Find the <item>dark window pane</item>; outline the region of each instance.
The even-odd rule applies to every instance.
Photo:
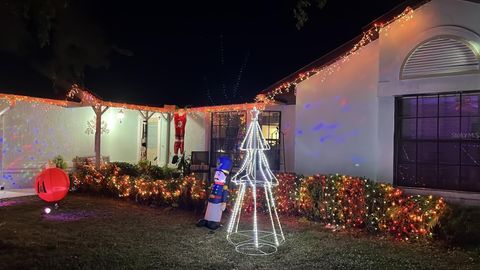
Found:
[[[480,117],[464,117],[463,119],[462,117],[461,129],[461,133],[460,135],[462,139],[480,139]]]
[[[413,163],[415,162],[416,154],[416,143],[414,142],[404,142],[399,144],[398,154],[399,162],[402,163]]]
[[[479,106],[479,95],[477,94],[475,95],[462,95],[462,115],[467,116],[473,116],[480,115]]]
[[[460,174],[459,166],[440,166],[439,170],[438,181],[437,186],[438,184],[438,188],[449,189],[454,190],[459,188],[459,172]]]
[[[218,138],[219,136],[219,127],[217,126],[213,126],[212,129],[212,138]]]
[[[219,119],[219,115],[214,113],[211,117],[212,117],[212,125],[216,125],[218,126],[220,122]]]
[[[478,143],[462,143],[461,148],[461,160],[462,164],[471,165],[475,165],[479,166],[480,164],[480,142]]]
[[[401,136],[404,139],[415,139],[416,135],[416,119],[402,119]]]
[[[426,96],[424,97],[419,97],[418,100],[418,116],[421,117],[435,117],[439,114],[437,114],[438,110],[438,97],[436,96]]]
[[[450,117],[448,118],[439,118],[439,139],[447,139],[451,140],[452,139],[458,139],[460,127],[460,118],[455,117],[451,118]]]
[[[472,191],[480,191],[480,167],[476,166],[463,166],[461,170],[460,188],[463,190]]]
[[[432,188],[436,187],[437,177],[438,179],[437,170],[437,166],[425,165],[419,165],[418,168],[417,186]]]
[[[280,112],[276,112],[272,114],[272,117],[271,122],[273,123],[280,124]]]
[[[415,173],[416,169],[416,165],[403,164],[399,164],[397,170],[397,175],[398,185],[403,186],[415,186],[416,180],[416,175]]]
[[[457,142],[440,142],[439,145],[439,163],[442,164],[447,164],[456,165],[460,164],[459,145],[461,145]]]
[[[241,142],[245,128],[245,112],[219,112],[217,113],[212,113],[212,125],[211,148],[211,165],[215,166],[217,157],[225,155],[233,158],[239,152],[238,147]],[[237,159],[234,159],[234,167],[238,166]]]
[[[440,96],[439,99],[439,116],[459,116],[460,114],[460,110],[459,106],[460,100],[460,96],[458,95],[446,95],[444,96]]]
[[[407,98],[402,98],[400,102],[401,114],[400,116],[407,117],[415,117],[417,108],[416,106],[417,102],[417,98],[415,97],[405,97]]]
[[[418,118],[417,121],[418,121],[418,125],[417,138],[420,139],[436,139],[437,137],[437,118]]]
[[[417,153],[419,163],[423,163],[436,164],[437,162],[437,143],[435,142],[418,142],[418,155]]]
[[[396,119],[396,124],[399,128],[399,134],[396,138],[396,184],[403,186],[434,188],[453,190],[480,191],[480,93],[470,94],[450,94],[401,98],[397,98],[397,113],[400,117]]]

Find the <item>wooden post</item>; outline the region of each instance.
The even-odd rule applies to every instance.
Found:
[[[96,169],[100,169],[101,157],[101,132],[102,134],[101,125],[101,117],[104,112],[108,110],[109,107],[105,107],[103,110],[101,105],[96,105],[96,106],[92,106],[96,116],[96,120],[95,139],[95,165]]]
[[[147,146],[148,140],[148,122],[150,118],[154,115],[154,113],[150,113],[147,111],[145,111],[145,115],[142,111],[139,110],[140,113],[143,119],[142,132],[141,137],[141,146],[140,144],[141,155],[140,160],[146,160],[147,158],[147,150],[148,144]]]

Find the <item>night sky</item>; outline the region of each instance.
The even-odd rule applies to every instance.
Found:
[[[190,105],[197,106],[247,102],[252,101],[255,95],[262,90],[360,34],[363,27],[403,1],[360,1],[330,0],[323,10],[313,8],[309,10],[310,19],[300,31],[296,29],[293,15],[294,1],[158,1],[87,1],[81,4],[72,3],[70,8],[88,18],[88,24],[82,29],[88,32],[90,25],[95,25],[109,43],[132,52],[132,57],[113,52],[109,54],[109,68],[86,68],[84,85],[106,100],[163,106],[163,104]],[[64,98],[66,94],[53,91],[51,82],[28,64],[28,58],[22,58],[5,51],[0,51],[0,92],[24,94],[38,96]]]

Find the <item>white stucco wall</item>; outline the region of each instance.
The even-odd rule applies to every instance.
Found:
[[[471,74],[400,80],[400,73],[403,63],[413,49],[424,41],[439,35],[447,35],[459,37],[471,42],[476,47],[480,48],[480,4],[459,0],[434,0],[422,6],[415,10],[413,19],[405,23],[393,23],[388,33],[382,33],[379,38],[380,46],[378,94],[379,109],[378,116],[377,178],[382,181],[391,182],[393,178],[394,148],[394,102],[395,96],[413,94],[451,92],[457,91],[480,90],[480,74]]]
[[[186,134],[185,135],[185,152],[187,156],[190,156],[192,151],[209,151],[207,143],[206,144],[207,129],[210,130],[210,123],[206,117],[206,113],[192,113],[187,115],[187,123],[185,129]]]
[[[102,155],[109,156],[111,161],[120,161],[132,163],[136,163],[139,159],[140,152],[139,151],[139,127],[140,129],[139,123],[141,123],[141,118],[138,111],[127,110],[123,110],[125,116],[121,123],[120,122],[117,115],[120,109],[114,108],[109,108],[102,116],[102,121],[106,121],[110,133],[102,135],[101,150]],[[91,135],[92,145],[94,142],[94,135]],[[90,109],[92,115],[94,110]]]
[[[187,113],[187,120],[185,130],[184,145],[184,149],[186,157],[190,157],[192,151],[209,151],[209,135],[210,124],[208,114],[195,112],[197,113]],[[171,164],[172,158],[174,154],[175,128],[174,121],[172,115],[170,122],[167,119],[167,114],[164,114],[164,117],[159,117],[160,128],[159,129],[159,139],[160,143],[159,150],[159,159],[157,164],[164,167],[167,163],[170,166],[177,166]],[[168,124],[170,127],[170,136],[167,136],[168,130]],[[168,157],[166,156],[168,151]]]
[[[378,41],[374,41],[362,49],[359,54],[351,57],[350,61],[342,64],[339,70],[330,75],[319,74],[297,85],[296,127],[295,156],[295,169],[297,173],[307,174],[322,173],[341,173],[375,178],[375,152],[377,136],[376,124],[377,118],[377,102],[376,98],[378,77]]]
[[[62,155],[69,165],[75,156],[94,156],[94,135],[85,134],[87,127],[87,121],[94,117],[94,112],[90,107],[76,108],[66,108],[37,103],[17,102],[15,106],[5,113],[2,118],[2,124],[4,128],[2,134],[2,162],[3,174],[0,184],[4,184],[8,188],[14,188],[31,187],[35,176],[47,162],[57,155]],[[138,133],[137,112],[125,110],[125,118],[120,125],[116,109],[110,109],[103,115],[103,119],[107,124],[110,133],[102,135],[102,155],[109,156],[111,161],[119,161],[136,162],[138,158],[138,148],[137,139]]]
[[[400,80],[400,72],[403,62],[412,50],[422,42],[438,35],[450,35],[468,40],[476,49],[480,48],[480,4],[459,0],[434,0],[415,10],[413,19],[403,23],[396,22],[391,25],[389,30],[381,33],[380,38],[363,48],[359,54],[353,57],[338,70],[321,82],[323,75],[317,75],[297,85],[295,168],[298,173],[345,173],[360,176],[365,176],[384,182],[393,182],[394,147],[394,102],[395,96],[410,94],[480,90],[480,74],[471,74],[404,80]]]
[[[284,135],[285,136],[281,138],[284,140],[285,154],[285,168],[287,172],[295,172],[295,109],[296,105],[270,105],[265,108],[265,111],[281,111],[281,130]],[[283,166],[281,166],[280,170],[283,170]],[[281,162],[283,163],[283,159]]]
[[[439,35],[451,35],[470,41],[473,46],[480,50],[480,4],[461,0],[433,0],[415,10],[413,19],[405,23],[394,23],[388,32],[380,35],[380,59],[379,96],[389,96],[411,94],[474,90],[480,90],[480,74],[472,74],[456,76],[449,76],[404,80],[400,80],[400,71],[404,61],[412,50],[424,41]]]

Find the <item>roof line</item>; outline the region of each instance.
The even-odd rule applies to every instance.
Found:
[[[43,103],[51,105],[53,105],[61,107],[81,107],[81,104],[77,102],[70,101],[45,98],[36,97],[21,95],[0,93],[0,99],[6,99],[9,101],[10,105],[14,105],[17,101],[21,101],[32,102]]]
[[[262,109],[264,108],[264,104],[254,103],[232,104],[227,105],[207,106],[177,109],[174,107],[159,107],[139,105],[133,104],[104,101],[95,97],[95,103],[83,102],[77,102],[66,100],[61,100],[28,96],[22,95],[0,93],[0,99],[7,99],[10,105],[15,105],[17,101],[33,103],[42,103],[55,106],[68,108],[72,107],[86,107],[98,105],[132,110],[156,112],[161,113],[171,113],[183,110],[187,112],[202,112],[206,113],[213,112],[229,111],[250,110],[254,107]]]
[[[268,94],[289,81],[293,81],[297,78],[299,74],[306,72],[314,68],[320,68],[328,66],[337,61],[340,60],[339,57],[348,50],[365,36],[365,33],[369,31],[377,25],[379,21],[390,21],[392,17],[394,17],[410,6],[413,10],[432,0],[408,0],[396,6],[386,13],[377,18],[362,28],[363,32],[332,50],[294,72],[284,77],[280,80],[270,85],[259,93],[262,94]],[[376,33],[369,42],[376,40],[378,37],[378,33]]]

